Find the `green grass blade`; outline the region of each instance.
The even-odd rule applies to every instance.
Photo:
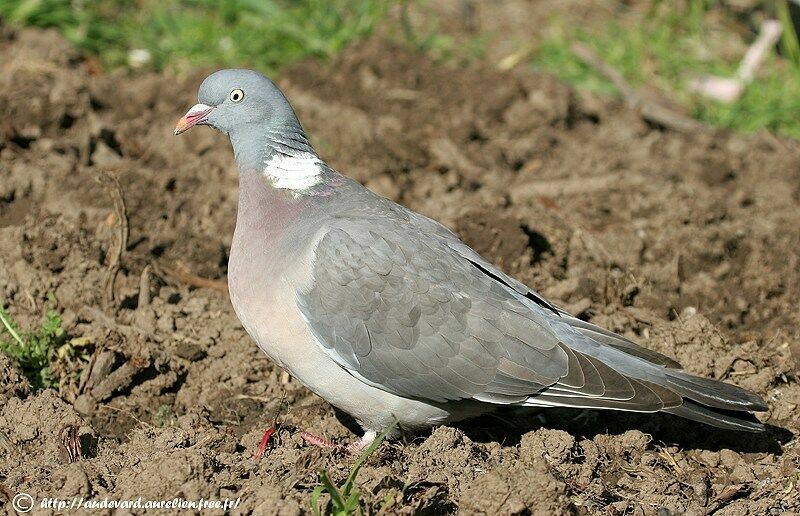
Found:
[[[366,461],[382,443],[386,438],[397,426],[397,421],[395,421],[386,429],[364,450],[355,463],[345,483],[345,490],[348,486],[352,486],[360,469]]]
[[[319,473],[321,483],[324,488],[331,496],[331,503],[335,511],[341,511],[345,506],[345,500],[340,490],[333,483],[325,470],[321,470]]]
[[[8,332],[20,346],[24,348],[25,344],[11,321],[10,317],[3,307],[0,305],[0,320]]]
[[[319,505],[319,499],[321,495],[325,489],[325,485],[318,485],[312,492],[310,501],[311,505],[312,513],[316,516],[321,516],[321,511]]]
[[[800,66],[800,43],[798,42],[797,33],[790,14],[787,0],[778,0],[777,5],[777,14],[783,28],[781,36],[781,43],[784,51],[787,57],[795,67]]]
[[[358,488],[354,488],[347,498],[346,503],[344,509],[347,514],[355,514],[360,511],[361,498],[360,497],[360,492]]]

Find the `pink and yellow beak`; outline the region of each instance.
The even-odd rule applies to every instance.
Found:
[[[201,125],[205,123],[208,115],[213,109],[214,107],[199,103],[190,108],[187,112],[178,122],[175,129],[174,134],[178,135],[188,130],[194,126],[199,124]]]

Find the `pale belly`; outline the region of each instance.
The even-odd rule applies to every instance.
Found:
[[[379,432],[389,426],[397,419],[401,427],[413,430],[439,425],[451,420],[453,415],[450,410],[419,401],[400,397],[364,383],[338,365],[323,351],[306,325],[293,299],[279,297],[269,302],[272,308],[267,311],[250,308],[251,304],[239,299],[232,299],[235,310],[246,330],[264,353],[293,377],[328,402],[354,417],[365,430],[374,430]]]
[[[468,407],[458,403],[441,406],[423,401],[404,398],[364,383],[341,367],[327,354],[308,328],[295,301],[295,286],[306,280],[289,270],[282,273],[259,274],[253,267],[235,261],[242,256],[236,252],[234,241],[229,269],[240,273],[229,275],[229,288],[233,307],[244,328],[265,354],[294,378],[331,404],[354,417],[365,430],[381,431],[397,420],[402,428],[414,430],[430,427],[477,414],[481,411],[472,404]],[[299,270],[311,270],[301,266],[302,259],[294,263]]]

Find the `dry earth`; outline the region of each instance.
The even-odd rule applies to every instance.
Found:
[[[384,446],[368,461],[359,478],[367,508],[371,513],[612,514],[776,514],[800,508],[799,412],[800,302],[800,147],[768,135],[680,134],[649,126],[618,102],[579,94],[550,77],[524,72],[502,73],[476,65],[463,69],[448,68],[376,39],[349,49],[333,64],[303,63],[288,70],[279,78],[321,153],[335,167],[382,194],[446,223],[490,260],[578,314],[680,360],[689,371],[750,387],[769,401],[764,435],[727,433],[671,417],[582,411],[506,412]],[[279,370],[263,357],[239,326],[224,290],[187,284],[186,274],[223,281],[236,209],[237,178],[228,141],[206,128],[173,139],[174,122],[192,102],[203,72],[181,78],[143,74],[98,75],[53,32],[1,30],[0,59],[0,299],[24,328],[38,325],[47,306],[56,305],[70,338],[82,338],[76,355],[59,361],[60,389],[33,393],[10,360],[0,356],[0,509],[11,512],[8,498],[19,491],[42,497],[242,498],[236,513],[306,514],[320,467],[342,482],[354,458],[305,446],[294,431],[299,427],[340,440],[353,437],[330,407],[293,380],[282,386]],[[274,445],[260,461],[252,456],[278,408],[283,390],[288,404]],[[83,458],[71,463],[61,440],[67,427],[76,428]]]

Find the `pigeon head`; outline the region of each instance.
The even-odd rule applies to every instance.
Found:
[[[209,125],[230,136],[237,132],[258,130],[272,126],[291,125],[297,124],[295,115],[290,105],[280,90],[270,79],[255,71],[243,69],[227,69],[215,72],[206,78],[199,88],[198,103],[190,108],[186,114],[179,120],[175,129],[175,135],[180,134],[197,125]]]
[[[243,69],[228,69],[215,72],[206,78],[199,87],[198,104],[192,106],[176,125],[175,134],[180,134],[197,125],[208,125],[228,135],[232,144],[235,157],[241,171],[269,171],[294,185],[300,177],[302,184],[310,183],[308,177],[319,178],[319,158],[312,147],[287,99],[277,86],[268,78],[256,71]],[[273,166],[266,170],[264,166],[275,158],[289,158],[291,163],[281,163],[280,167]]]

